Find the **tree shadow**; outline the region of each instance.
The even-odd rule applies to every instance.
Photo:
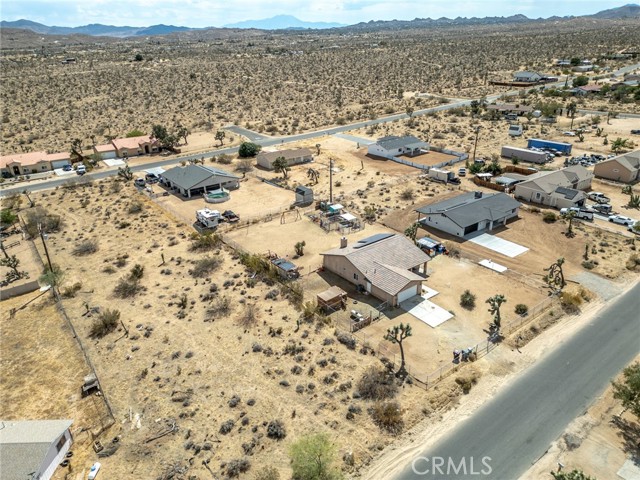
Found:
[[[617,434],[623,441],[623,450],[632,461],[637,464],[640,462],[640,424],[636,422],[622,418],[614,415],[611,421],[619,430]]]

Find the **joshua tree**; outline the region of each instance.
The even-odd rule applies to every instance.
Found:
[[[412,119],[414,111],[414,110],[413,106],[409,105],[407,105],[405,109],[406,114],[408,115],[409,119]]]
[[[493,315],[494,324],[499,332],[501,326],[501,316],[500,309],[502,304],[507,302],[505,296],[501,294],[498,294],[494,296],[487,299],[486,301],[490,306],[488,311]]]
[[[185,145],[188,144],[187,137],[188,139],[189,132],[187,128],[181,125],[178,125],[178,129],[176,135],[177,138],[183,138],[184,140]]]
[[[417,234],[418,227],[418,223],[416,222],[411,225],[405,230],[404,234],[414,242],[415,242]]]
[[[128,165],[127,166],[118,168],[118,176],[120,176],[126,180],[132,180],[133,178],[133,173]]]
[[[317,150],[317,155],[320,155],[320,152],[321,144],[317,143],[319,144],[316,144],[315,146]]]
[[[31,198],[30,199],[29,193],[25,188],[22,193],[26,196],[29,202],[29,207],[31,208],[35,206],[35,204]]]
[[[547,273],[543,278],[543,279],[547,284],[550,289],[555,293],[560,293],[566,285],[563,270],[564,258],[560,258],[548,268],[544,269]]]
[[[406,376],[405,362],[405,358],[403,346],[403,341],[408,337],[412,336],[412,327],[408,324],[401,323],[389,329],[383,338],[392,343],[399,345],[401,357],[401,364],[399,369],[396,373],[397,378]]]
[[[82,141],[77,138],[72,140],[71,145],[70,152],[72,157],[75,157],[76,159],[81,161],[84,157],[82,151]]]
[[[224,139],[226,135],[227,134],[223,131],[217,131],[215,135],[215,140],[219,141],[221,146],[223,145]]]
[[[568,228],[565,234],[568,238],[572,238],[576,235],[575,234],[572,227],[573,221],[576,215],[575,211],[570,211],[564,214],[563,213],[563,217],[567,219],[569,222]]]
[[[314,184],[317,184],[320,175],[318,171],[312,168],[309,168],[307,171],[307,175],[309,179],[313,181]]]
[[[611,143],[611,151],[617,154],[624,150],[628,149],[633,148],[633,143],[628,140],[630,139],[624,139],[619,137]]]
[[[19,264],[20,266],[20,261],[15,255],[9,256],[6,252],[2,243],[2,250],[5,256],[5,258],[0,259],[0,266],[5,266],[11,269],[13,272],[7,272],[6,276],[7,280],[15,279],[19,279],[26,276],[27,274],[26,272],[22,272],[18,270]]]
[[[277,172],[281,172],[282,173],[284,178],[288,178],[288,172],[290,169],[289,165],[286,159],[282,156],[280,156],[275,159],[272,165],[275,171]]]

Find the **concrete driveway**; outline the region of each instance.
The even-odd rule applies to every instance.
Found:
[[[502,254],[511,258],[513,258],[529,250],[528,248],[512,242],[503,239],[487,233],[477,233],[467,236],[467,240],[471,242]]]

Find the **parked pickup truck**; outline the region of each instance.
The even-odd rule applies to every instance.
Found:
[[[562,208],[560,211],[561,215],[566,215],[570,213],[575,213],[574,218],[586,220],[593,220],[594,216],[593,212],[588,211],[577,207],[572,207],[568,208]]]
[[[606,204],[610,203],[610,199],[600,192],[591,192],[588,194],[588,198],[601,204]]]
[[[595,205],[590,205],[587,207],[601,214],[610,215],[612,212],[612,206],[609,204],[593,204]]]

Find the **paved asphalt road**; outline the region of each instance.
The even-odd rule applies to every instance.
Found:
[[[231,126],[226,129],[246,137],[264,147],[322,137],[379,124],[391,122],[408,118],[407,113],[403,113],[376,119],[340,126],[278,138],[268,137],[237,126]],[[149,168],[173,166],[180,162],[223,154],[233,154],[237,152],[238,147],[221,149],[149,163],[142,165],[131,166],[132,172],[140,172]],[[69,178],[64,177],[30,184],[22,184],[15,187],[5,187],[0,190],[0,197],[25,190],[36,191],[54,188],[68,182]],[[412,116],[419,116],[435,112],[447,110],[463,106],[467,106],[473,101],[469,99],[455,102],[415,111]],[[117,169],[113,169],[89,174],[85,176],[95,180],[117,175]],[[511,95],[519,93],[519,89],[487,96],[486,99],[489,103],[496,100],[504,95]],[[640,64],[635,64],[615,72],[629,71],[638,68]],[[546,87],[557,86],[563,86],[565,81],[545,85]]]
[[[560,436],[570,422],[585,412],[594,399],[606,388],[610,380],[628,364],[640,351],[640,282],[623,296],[610,303],[586,326],[527,371],[430,450],[423,453],[422,457],[431,459],[428,463],[424,460],[412,461],[420,473],[432,466],[434,457],[445,458],[445,467],[449,457],[458,468],[462,458],[466,458],[467,474],[453,470],[417,475],[409,464],[396,480],[460,479],[515,480],[543,455],[551,443]],[[487,474],[470,474],[470,458],[474,458],[474,472],[488,471],[482,464],[482,457],[491,457],[486,462],[493,470]]]

